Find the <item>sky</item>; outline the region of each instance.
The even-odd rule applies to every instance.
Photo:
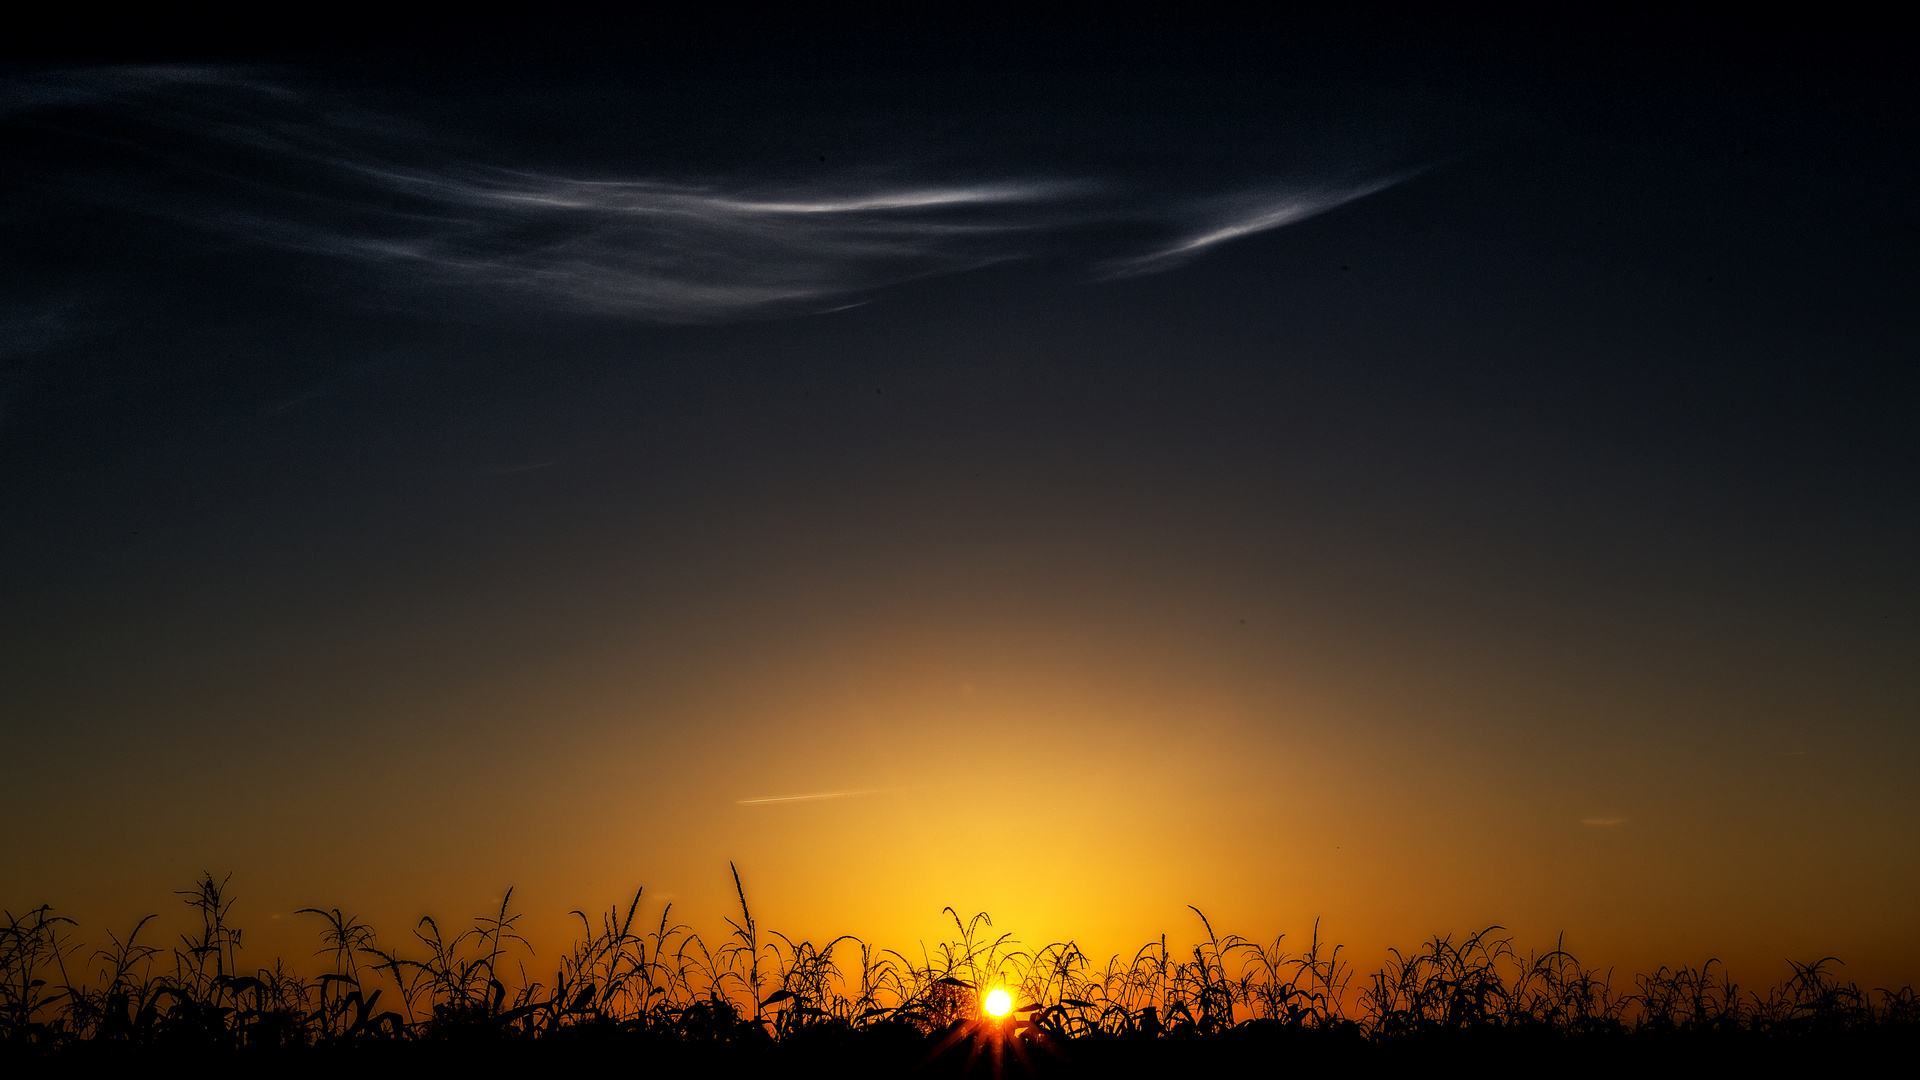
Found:
[[[1248,937],[1321,930],[1368,965],[1390,948],[1490,925],[1625,972],[1717,957],[1754,983],[1830,954],[1865,984],[1920,979],[1920,501],[1915,112],[1891,56],[1856,42],[1690,28],[1381,20],[1273,26],[571,24],[378,47],[317,30],[311,40],[64,39],[11,56],[0,75],[0,563],[1,907],[54,903],[95,936],[161,909],[202,870],[232,874],[249,950],[298,958],[312,945],[297,908],[346,906],[398,941],[417,917],[478,914],[511,887],[543,956],[565,944],[569,911],[645,895],[704,928],[730,913],[735,863],[762,924],[816,939],[849,932],[905,951],[939,934],[947,905],[1036,943],[1073,938],[1098,954],[1198,932],[1189,904]]]

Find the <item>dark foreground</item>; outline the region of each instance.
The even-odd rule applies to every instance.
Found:
[[[662,912],[657,930],[635,921],[641,897],[591,923],[545,981],[528,978],[510,899],[460,932],[423,917],[408,949],[385,948],[370,927],[336,909],[301,911],[319,927],[326,971],[312,978],[243,961],[225,882],[208,875],[183,895],[200,928],[169,948],[140,942],[148,920],[90,950],[50,907],[0,919],[0,1076],[394,1076],[927,1077],[1396,1076],[1432,1068],[1485,1076],[1638,1076],[1907,1074],[1920,1057],[1920,995],[1911,987],[1866,989],[1840,978],[1837,959],[1791,964],[1788,980],[1763,992],[1736,986],[1717,961],[1637,975],[1624,987],[1560,949],[1523,955],[1494,927],[1462,937],[1440,935],[1362,977],[1317,932],[1294,949],[1218,933],[1196,912],[1206,938],[1184,955],[1161,940],[1099,966],[1070,942],[1023,950],[983,914],[963,920],[919,962],[845,937],[820,946],[761,931],[740,888],[740,915],[715,948]]]
[[[876,1025],[861,1031],[822,1029],[775,1040],[748,1036],[695,1042],[616,1032],[586,1032],[537,1040],[371,1041],[358,1044],[265,1050],[82,1044],[54,1050],[18,1046],[0,1053],[0,1071],[15,1076],[168,1074],[379,1077],[466,1076],[926,1077],[930,1080],[965,1077],[1382,1076],[1437,1069],[1495,1076],[1661,1076],[1862,1074],[1910,1067],[1920,1049],[1920,1032],[1905,1026],[1789,1035],[1729,1031],[1580,1035],[1507,1029],[1370,1039],[1355,1031],[1290,1029],[1253,1023],[1212,1035],[1087,1035],[1070,1039],[954,1029],[925,1035],[906,1025]]]

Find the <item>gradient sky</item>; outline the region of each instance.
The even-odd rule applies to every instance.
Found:
[[[1381,24],[1271,28],[584,27],[545,37],[468,37],[438,50],[162,45],[17,58],[0,80],[5,155],[0,267],[0,804],[0,904],[55,903],[98,931],[160,908],[200,870],[233,871],[251,949],[306,951],[295,908],[348,906],[398,940],[418,914],[476,914],[516,884],[538,947],[558,946],[568,908],[606,906],[642,884],[698,926],[720,925],[738,863],[762,923],[802,936],[854,933],[903,949],[938,932],[942,906],[985,911],[1030,943],[1075,936],[1096,953],[1195,930],[1187,903],[1241,934],[1325,931],[1370,965],[1386,947],[1493,923],[1624,971],[1721,957],[1752,982],[1832,953],[1862,982],[1920,979],[1920,644],[1916,113],[1881,55],[1695,32]]]

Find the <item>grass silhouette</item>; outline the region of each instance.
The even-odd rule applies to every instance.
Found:
[[[46,1065],[269,1056],[282,1067],[404,1072],[461,1061],[500,1067],[637,1059],[679,1068],[845,1075],[1137,1075],[1318,1066],[1416,1067],[1448,1053],[1498,1072],[1498,1062],[1557,1061],[1563,1073],[1658,1065],[1657,1071],[1830,1065],[1848,1054],[1909,1053],[1920,1045],[1920,1003],[1912,988],[1864,990],[1840,979],[1836,958],[1793,964],[1785,981],[1762,992],[1736,987],[1716,961],[1636,975],[1625,990],[1563,949],[1523,956],[1499,927],[1433,938],[1361,979],[1315,927],[1303,951],[1222,934],[1195,908],[1203,940],[1177,955],[1164,938],[1099,965],[1071,941],[1026,950],[982,913],[968,918],[948,907],[952,935],[910,957],[845,935],[820,945],[760,929],[735,868],[739,912],[726,936],[710,942],[663,908],[656,922],[638,923],[642,895],[593,917],[576,910],[581,933],[545,978],[532,976],[510,889],[497,908],[454,932],[423,916],[405,946],[384,947],[373,928],[338,909],[301,909],[318,923],[320,973],[303,978],[280,962],[244,969],[228,880],[207,874],[182,895],[196,925],[169,948],[141,940],[153,915],[88,952],[74,923],[44,905],[0,922],[0,1061]],[[980,996],[993,986],[1009,989],[1018,1005],[1005,1020],[982,1014]]]

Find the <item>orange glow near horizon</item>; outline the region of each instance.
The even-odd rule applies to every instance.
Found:
[[[911,955],[955,932],[943,909],[986,913],[1025,950],[1068,940],[1101,963],[1169,935],[1174,949],[1206,933],[1191,904],[1221,932],[1303,949],[1315,928],[1362,968],[1432,937],[1503,925],[1523,952],[1565,944],[1585,964],[1627,972],[1722,958],[1740,982],[1768,986],[1785,975],[1782,957],[1841,956],[1852,979],[1901,986],[1920,970],[1910,899],[1920,884],[1912,737],[1884,735],[1906,698],[1861,692],[1830,722],[1829,687],[1898,684],[1865,650],[1763,668],[1748,661],[1769,646],[1738,625],[1686,628],[1684,686],[1663,683],[1669,638],[1640,641],[1638,627],[1520,606],[1470,633],[1394,609],[1355,613],[1300,586],[1261,597],[1239,582],[1051,558],[1024,542],[984,568],[932,544],[893,566],[876,551],[757,570],[566,623],[549,637],[510,640],[487,666],[407,652],[271,656],[258,683],[183,663],[180,682],[144,687],[138,701],[73,696],[46,730],[86,732],[87,709],[127,712],[145,725],[109,753],[79,742],[22,783],[20,805],[57,806],[67,790],[103,792],[92,817],[54,818],[10,837],[0,901],[15,912],[45,902],[78,919],[90,946],[158,911],[157,930],[187,915],[172,895],[200,869],[230,872],[250,956],[308,964],[318,926],[300,909],[342,907],[401,944],[422,914],[459,922],[496,908],[509,885],[535,958],[565,955],[581,929],[569,912],[626,904],[643,884],[642,922],[666,909],[711,937],[740,915],[732,862],[760,926],[815,943],[847,935]],[[189,761],[224,784],[174,784],[170,763]],[[547,626],[505,598],[494,622]],[[268,716],[253,741],[217,738]]]

